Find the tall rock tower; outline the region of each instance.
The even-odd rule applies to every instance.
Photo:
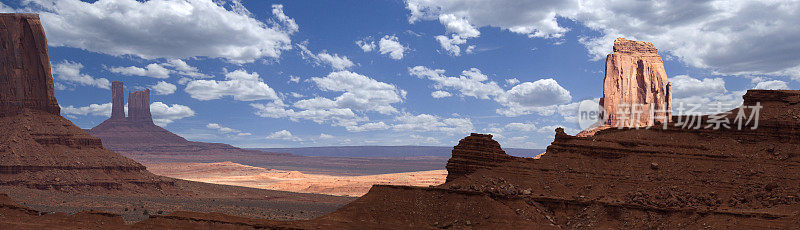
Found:
[[[600,104],[604,109],[606,120],[606,125],[628,127],[636,127],[651,126],[656,121],[665,123],[670,122],[672,102],[671,84],[668,80],[662,60],[653,44],[648,42],[627,40],[623,38],[618,38],[614,41],[613,52],[607,56],[603,92],[603,96],[600,100]]]
[[[153,122],[150,110],[150,89],[146,89],[143,91],[138,91],[130,92],[128,100],[129,111],[129,115],[128,119],[132,122],[136,123],[140,123],[144,122],[146,123],[153,124]]]
[[[40,110],[56,115],[60,115],[60,108],[54,95],[54,87],[48,53],[46,38],[37,14],[0,14],[0,55],[0,77],[0,116],[12,115],[18,113],[24,108]]]
[[[112,110],[111,119],[125,119],[126,115],[125,116],[124,105],[123,82],[117,81],[112,81]]]

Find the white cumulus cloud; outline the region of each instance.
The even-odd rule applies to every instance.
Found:
[[[291,49],[290,35],[299,30],[294,20],[285,15],[281,5],[273,5],[273,16],[276,22],[269,25],[252,17],[247,10],[233,2],[230,10],[226,9],[226,2],[209,0],[153,0],[147,1],[125,0],[101,0],[90,3],[78,0],[25,0],[22,4],[40,14],[48,40],[49,45],[71,47],[118,56],[131,55],[147,59],[202,57],[223,58],[236,63],[251,62],[257,59],[279,57],[282,51]]]
[[[263,81],[256,72],[250,73],[244,70],[236,70],[225,74],[225,81],[209,80],[195,80],[188,82],[185,90],[192,98],[204,101],[209,100],[219,99],[225,96],[232,96],[234,100],[245,101],[268,100],[279,100],[276,92]]]
[[[386,35],[378,42],[379,50],[380,54],[388,54],[390,58],[395,59],[393,60],[398,60],[402,59],[407,48],[400,43],[398,37],[393,35]]]
[[[81,63],[69,61],[66,60],[62,62],[57,64],[52,67],[53,74],[58,82],[56,83],[56,87],[60,89],[65,89],[67,85],[74,85],[91,86],[104,89],[110,89],[110,81],[104,78],[95,78],[85,73],[81,73],[81,69],[84,67]]]
[[[168,95],[172,94],[177,90],[177,86],[173,84],[165,82],[166,81],[160,81],[155,85],[151,86],[151,87],[156,94],[163,95]]]

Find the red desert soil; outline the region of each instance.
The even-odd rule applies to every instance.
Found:
[[[155,174],[175,178],[208,183],[232,185],[255,188],[294,192],[324,194],[342,196],[361,196],[367,193],[374,184],[388,185],[427,186],[434,186],[444,183],[447,174],[447,170],[436,170],[415,172],[354,176],[313,174],[294,171],[267,169],[239,164],[231,162],[219,162],[217,163],[167,163],[147,165],[148,170]]]

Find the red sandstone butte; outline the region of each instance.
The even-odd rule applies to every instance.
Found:
[[[668,80],[662,59],[657,53],[657,49],[650,42],[634,41],[618,38],[614,41],[613,52],[607,56],[603,93],[600,103],[607,118],[605,124],[610,126],[633,127],[652,126],[655,121],[666,123],[670,121],[671,113],[666,112],[671,110],[672,102],[671,84]],[[651,110],[655,116],[651,119]]]
[[[160,177],[150,173],[139,163],[103,148],[101,140],[91,136],[64,118],[60,116],[60,108],[54,96],[54,86],[51,74],[46,39],[37,14],[0,14],[0,89],[0,158],[0,186],[17,186],[40,189],[77,190],[104,188],[126,189],[130,190],[145,187],[159,187],[173,183],[172,179]]]
[[[19,113],[22,108],[36,109],[55,115],[60,115],[60,109],[54,96],[53,81],[49,59],[47,41],[38,16],[34,14],[0,14],[0,29],[3,33],[0,37],[0,72],[0,113],[7,114]]]

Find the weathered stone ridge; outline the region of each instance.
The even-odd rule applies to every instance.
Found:
[[[46,38],[38,16],[34,14],[0,14],[0,64],[0,116],[12,115],[18,113],[24,108],[40,110],[55,115],[60,115],[60,109],[55,98],[53,81],[48,53],[48,48]]]
[[[468,174],[482,168],[490,168],[495,167],[501,163],[508,161],[515,157],[507,155],[498,142],[492,139],[492,135],[488,134],[481,134],[473,133],[458,142],[460,143],[452,149],[452,156],[448,161],[446,168],[448,171],[448,175],[446,181],[451,181],[457,178]]]
[[[128,119],[134,122],[147,122],[152,123],[152,118],[150,110],[150,89],[146,89],[143,91],[138,91],[130,92],[128,101],[129,109],[129,115]]]
[[[111,119],[125,119],[126,115],[124,109],[124,93],[123,95],[124,89],[123,82],[117,81],[112,81],[112,110]]]
[[[614,53],[607,55],[603,92],[603,96],[600,100],[600,104],[603,108],[606,121],[606,125],[624,127],[633,127],[652,126],[656,121],[666,123],[670,121],[672,104],[671,84],[668,80],[662,59],[653,45],[649,42],[631,41],[619,37],[614,44]]]

